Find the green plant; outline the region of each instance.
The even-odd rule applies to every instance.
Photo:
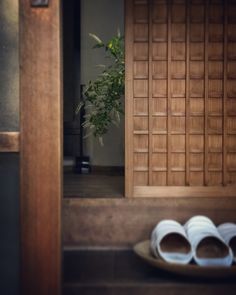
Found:
[[[98,137],[101,144],[103,144],[103,135],[106,134],[111,124],[119,125],[120,119],[120,115],[123,114],[122,102],[122,98],[124,94],[124,79],[125,73],[124,50],[124,38],[119,33],[105,44],[100,38],[93,34],[89,34],[96,42],[94,49],[104,49],[106,56],[109,60],[107,65],[98,65],[104,69],[95,81],[90,81],[86,87],[84,93],[84,101],[79,104],[76,112],[78,113],[84,104],[86,111],[85,120],[83,124],[83,127],[90,130],[87,136],[92,133],[95,137]]]

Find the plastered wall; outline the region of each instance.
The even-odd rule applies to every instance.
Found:
[[[106,63],[103,50],[96,50],[92,49],[94,42],[89,35],[89,33],[93,33],[99,36],[102,40],[107,41],[116,34],[118,28],[124,33],[124,5],[123,0],[96,0],[96,5],[94,0],[81,0],[81,67],[80,71],[81,75],[81,84],[87,84],[89,80],[95,79],[99,73],[100,69],[95,65]],[[91,164],[97,166],[124,166],[124,119],[123,117],[119,129],[115,126],[111,128],[106,136],[104,136],[104,146],[102,147],[97,140],[92,137],[87,138],[85,141],[85,151],[91,158]]]

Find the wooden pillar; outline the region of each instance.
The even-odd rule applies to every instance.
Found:
[[[20,87],[21,121],[20,149],[21,153],[21,271],[22,295],[56,295],[61,293],[61,223],[62,163],[61,159],[62,151],[62,136],[61,69],[61,15],[60,0],[51,0],[48,7],[31,7],[29,0],[20,0]]]

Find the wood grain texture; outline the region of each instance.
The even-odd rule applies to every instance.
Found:
[[[0,132],[0,152],[19,152],[19,144],[20,136],[19,132]]]
[[[137,192],[141,186],[145,197],[143,187],[146,187],[146,194],[154,196],[154,189],[159,197],[163,191],[162,187],[170,187],[169,196],[176,195],[175,188],[184,186],[193,188],[193,193],[200,192],[199,187],[211,187],[212,189],[202,189],[210,196],[214,196],[217,188],[224,198],[224,191],[220,188],[229,186],[225,192],[227,196],[236,194],[232,185],[236,183],[236,74],[236,58],[234,52],[236,48],[236,28],[235,23],[236,15],[235,2],[227,1],[171,1],[167,0],[157,1],[133,1],[129,9],[133,9],[133,14],[129,13],[130,17],[126,27],[133,35],[133,48],[131,48],[129,58],[134,62],[127,67],[135,68],[133,73],[130,69],[129,76],[134,85],[129,92],[133,105],[130,113],[126,109],[126,118],[133,125],[133,129],[126,129],[126,137],[133,141],[133,146],[129,145],[126,150],[129,158],[129,170],[133,171],[132,178],[127,179],[133,196],[137,196]],[[191,192],[188,188],[184,196]]]
[[[186,82],[185,89],[186,93],[185,106],[185,112],[186,120],[185,124],[186,136],[186,141],[185,145],[186,153],[186,160],[185,165],[186,173],[185,182],[186,180],[186,185],[189,186],[190,172],[190,167],[189,163],[190,157],[189,148],[190,138],[189,134],[190,130],[188,122],[189,122],[190,118],[190,106],[189,91],[190,71],[190,37],[189,39],[190,33],[189,35],[190,29],[190,15],[189,2],[187,2],[186,7],[186,58]]]
[[[152,185],[153,181],[153,129],[153,99],[153,55],[152,55],[153,29],[152,15],[153,7],[153,1],[151,0],[149,5],[149,9],[148,13],[149,17],[148,27],[149,49],[149,62],[148,66],[149,70],[148,76],[149,78],[148,93],[148,107],[149,105],[148,114],[149,118],[148,125],[148,139],[149,155],[148,164],[149,168],[148,173],[148,182],[149,186]]]
[[[205,57],[204,66],[205,66],[204,71],[205,76],[204,79],[205,79],[204,84],[204,116],[205,114],[204,121],[204,186],[208,186],[209,180],[208,169],[209,171],[208,163],[209,159],[207,158],[209,157],[208,150],[208,116],[209,118],[208,110],[209,90],[208,75],[209,77],[208,68],[208,50],[209,30],[209,22],[208,24],[209,19],[208,15],[209,5],[208,0],[206,0],[205,3],[205,50],[204,48],[205,53]]]
[[[193,187],[179,186],[175,186],[167,187],[163,186],[155,187],[156,186],[151,187],[139,186],[134,188],[134,195],[135,197],[144,198],[142,197],[149,198],[160,198],[164,197],[167,198],[176,197],[178,198],[187,197],[191,200],[192,197],[205,198],[210,197],[215,198],[230,197],[234,198],[236,195],[236,186],[234,185],[235,186],[219,187],[215,186],[211,187],[197,186]]]
[[[228,180],[227,165],[227,73],[228,59],[227,36],[227,32],[228,20],[227,16],[228,8],[228,1],[224,1],[224,57],[223,78],[223,101],[222,105],[223,109],[223,166],[223,185],[227,185]]]
[[[63,204],[63,245],[69,247],[88,247],[99,246],[108,247],[112,246],[117,247],[132,247],[136,242],[148,239],[153,228],[160,220],[168,218],[175,219],[182,223],[186,222],[191,216],[199,214],[208,216],[217,224],[229,221],[236,222],[235,207],[236,209],[236,197],[217,198],[207,198],[188,197],[170,198],[131,198],[109,199],[105,198],[101,199],[64,199]]]
[[[124,176],[114,173],[111,169],[110,174],[106,173],[102,174],[94,174],[80,175],[66,172],[64,175],[64,198],[71,198],[124,198]]]
[[[200,294],[205,295],[225,295],[223,294],[234,295],[235,293],[235,285],[234,285],[210,284],[210,285],[205,283],[201,285],[197,283],[193,284],[181,284],[179,285],[171,283],[165,283],[167,284],[160,283],[154,284],[153,282],[143,283],[130,283],[125,284],[120,282],[115,284],[115,286],[112,284],[106,284],[103,282],[101,283],[95,283],[91,285],[87,284],[66,284],[64,288],[65,295],[73,295],[77,294],[84,295],[123,295],[141,295],[145,294],[152,295],[160,294],[171,295],[196,295]]]
[[[236,283],[234,278],[217,280],[207,280],[203,278],[193,278],[175,275],[152,267],[142,260],[134,253],[133,249],[113,249],[92,248],[88,249],[77,249],[73,251],[69,250],[64,252],[64,280],[65,294],[77,294],[82,295],[86,294],[119,295],[123,294],[130,295],[144,294],[153,295],[159,294],[178,295],[186,294],[190,295],[197,294],[207,295],[212,294],[234,294],[236,287]]]
[[[62,83],[61,70],[61,5],[61,1],[50,1],[49,8],[31,8],[29,0],[20,0],[20,73],[21,135],[20,145],[21,155],[21,201],[21,279],[22,295],[42,295],[61,294],[61,209],[62,163],[61,159],[62,151],[62,120],[61,87]]]
[[[133,99],[132,95],[133,91],[133,82],[132,78],[133,76],[133,60],[132,56],[133,48],[133,33],[132,29],[133,9],[133,0],[125,0],[125,24],[126,28],[125,33],[125,115],[125,174],[125,193],[126,197],[132,197],[133,193],[133,121],[131,120],[133,112]]]
[[[167,74],[168,72],[167,81],[167,123],[166,121],[167,127],[167,178],[166,183],[167,185],[171,185],[171,126],[172,128],[171,119],[171,54],[172,46],[171,41],[172,37],[171,10],[171,1],[167,1],[167,50]]]

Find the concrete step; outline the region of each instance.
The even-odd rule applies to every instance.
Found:
[[[148,239],[153,228],[160,220],[167,218],[175,219],[182,223],[186,222],[192,215],[208,215],[217,225],[227,221],[236,222],[236,198],[229,197],[221,198],[191,198],[193,197],[183,198],[178,198],[118,198],[114,199],[108,198],[91,199],[73,198],[67,198],[63,200],[63,242],[65,246],[83,247],[98,246],[132,247],[137,242]]]

